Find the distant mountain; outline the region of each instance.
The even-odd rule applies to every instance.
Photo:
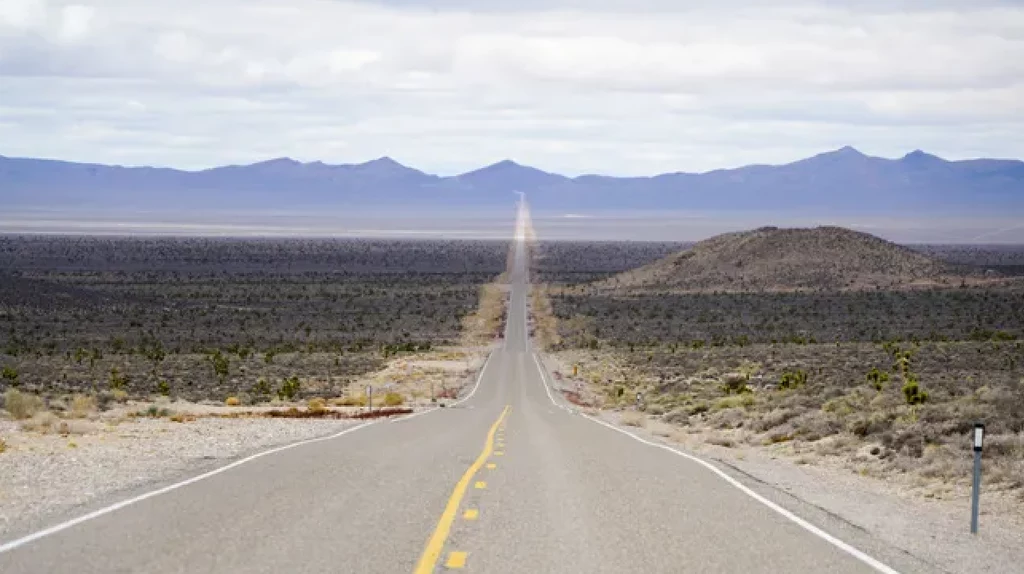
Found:
[[[360,164],[329,165],[321,162],[302,163],[285,157],[253,164],[192,171],[147,167],[125,167],[0,156],[0,203],[11,208],[91,208],[95,209],[234,208],[266,209],[387,207],[432,208],[509,206],[514,191],[526,192],[534,209],[598,210],[635,209],[792,210],[893,215],[910,208],[915,214],[976,208],[999,211],[1024,209],[1024,161],[988,159],[949,161],[917,150],[895,160],[866,156],[850,146],[784,165],[756,165],[699,173],[670,173],[647,177],[617,177],[590,175],[569,178],[507,160],[457,176],[441,177],[407,167],[387,157]]]
[[[660,260],[591,285],[594,289],[627,292],[650,290],[663,290],[693,292],[748,292],[826,290],[866,290],[904,288],[919,286],[958,286],[964,278],[974,282],[985,280],[977,270],[951,264],[868,234],[838,227],[826,226],[808,229],[783,229],[768,227],[749,231],[723,234],[697,243],[690,248]]]

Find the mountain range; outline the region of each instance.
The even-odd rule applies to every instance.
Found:
[[[333,165],[282,158],[246,165],[232,165],[197,171],[147,167],[127,167],[0,156],[0,203],[11,208],[111,209],[333,209],[394,207],[411,208],[508,207],[517,191],[526,192],[534,209],[597,210],[700,209],[704,210],[763,209],[896,214],[909,209],[916,213],[983,209],[995,212],[1024,209],[1024,161],[985,159],[951,161],[917,150],[895,160],[868,156],[849,146],[784,165],[756,165],[698,173],[667,173],[649,177],[561,176],[507,160],[459,175],[443,177],[422,172],[385,157],[365,163]]]

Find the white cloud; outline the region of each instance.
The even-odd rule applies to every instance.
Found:
[[[358,3],[319,0],[91,1],[0,0],[0,154],[198,167],[284,155],[338,162],[390,155],[417,167],[449,173],[509,157],[553,171],[645,174],[658,171],[703,170],[754,162],[782,162],[851,143],[869,153],[894,156],[919,147],[948,157],[1024,155],[1024,8],[994,1],[862,2],[843,9],[824,1],[792,0],[770,8],[756,1],[724,0],[715,3],[619,0],[539,2],[413,1]]]

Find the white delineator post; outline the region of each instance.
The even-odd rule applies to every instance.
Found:
[[[971,534],[977,534],[978,530],[980,500],[981,466],[981,459],[983,447],[984,433],[985,427],[983,423],[975,423],[973,433],[974,470],[973,474],[972,497]]]

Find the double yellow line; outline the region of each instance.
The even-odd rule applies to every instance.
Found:
[[[494,438],[499,427],[505,419],[510,410],[510,406],[506,406],[499,417],[490,428],[482,452],[457,483],[452,493],[437,525],[414,571],[415,574],[432,574],[444,547],[460,505],[470,484],[477,473],[494,451]]]

